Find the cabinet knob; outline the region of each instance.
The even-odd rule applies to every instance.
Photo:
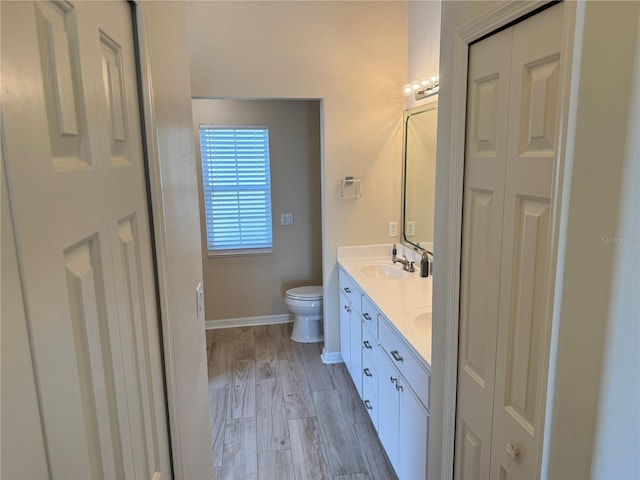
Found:
[[[344,287],[344,288],[343,290],[347,293],[351,293],[351,291],[348,287]]]
[[[374,408],[371,405],[369,400],[364,400],[364,402],[363,402],[366,408],[366,409],[371,410]]]
[[[514,459],[518,456],[519,456],[520,452],[519,448],[510,443],[507,443],[505,449],[506,453],[509,458]]]
[[[397,384],[397,378],[396,378],[392,376],[390,376],[390,382],[396,384]]]
[[[364,347],[368,349],[372,349],[372,347],[369,341],[364,341],[363,343]]]
[[[372,319],[370,315],[368,313],[364,313],[363,316],[365,319],[370,321]]]
[[[372,374],[370,370],[371,369],[365,368],[364,367],[363,372],[364,374],[369,377],[372,377]]]
[[[403,361],[403,359],[399,354],[397,350],[393,350],[395,351],[391,351],[391,354],[396,361],[401,362]]]

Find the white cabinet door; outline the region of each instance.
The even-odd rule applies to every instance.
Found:
[[[350,363],[351,367],[350,372],[359,395],[362,399],[362,323],[360,314],[353,310],[350,317]]]
[[[351,356],[350,333],[350,328],[351,314],[352,310],[349,299],[342,293],[340,295],[340,350],[343,361],[349,372],[351,372]],[[341,293],[342,291],[342,284],[341,286]]]
[[[427,466],[428,422],[430,415],[408,386],[404,377],[400,377],[398,386],[399,410],[398,433],[398,467],[397,472],[400,480],[418,480],[426,478]]]
[[[378,371],[379,375],[378,392],[378,432],[380,440],[395,471],[399,472],[398,440],[399,436],[399,400],[397,387],[400,376],[383,351],[380,349],[379,354]]]
[[[164,478],[171,477],[163,382],[139,114],[131,11],[127,2],[44,2],[2,2],[2,71],[3,143],[31,343],[46,448],[51,478],[150,478],[161,473]]]

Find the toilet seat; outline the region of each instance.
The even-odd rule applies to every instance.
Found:
[[[311,301],[315,301],[322,300],[323,296],[322,286],[304,286],[290,289],[286,291],[286,297],[293,300]]]

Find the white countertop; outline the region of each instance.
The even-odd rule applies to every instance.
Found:
[[[426,363],[427,368],[431,369],[431,325],[430,318],[432,301],[432,277],[421,278],[419,272],[420,268],[419,257],[416,253],[400,245],[397,246],[398,256],[406,255],[410,260],[416,261],[416,272],[411,273],[405,272],[401,278],[380,278],[365,274],[361,270],[362,266],[374,264],[381,264],[393,266],[391,258],[392,245],[375,245],[358,247],[339,247],[337,256],[338,262],[345,272],[351,276],[406,341]],[[427,311],[429,318],[428,326],[416,326],[414,320],[416,315]]]

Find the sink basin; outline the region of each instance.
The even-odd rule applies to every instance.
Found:
[[[366,275],[377,278],[392,279],[399,279],[403,277],[404,273],[402,269],[398,267],[386,264],[370,264],[359,267],[360,272]]]
[[[410,315],[409,320],[410,327],[415,330],[422,335],[429,336],[431,335],[432,321],[432,314],[431,307],[423,307],[416,310]]]

